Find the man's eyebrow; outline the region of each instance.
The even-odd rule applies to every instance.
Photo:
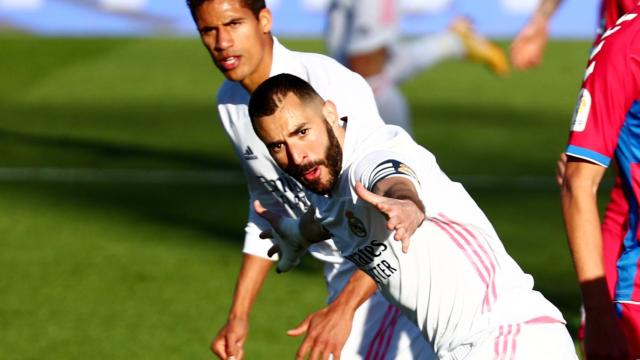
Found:
[[[245,18],[243,17],[235,17],[237,18],[233,18],[222,23],[223,26],[227,26],[231,24],[231,23],[244,21]],[[199,31],[215,29],[214,28],[217,26],[213,25],[203,25],[202,27],[198,28]]]
[[[289,134],[291,136],[296,134],[301,130],[307,126],[308,126],[307,122],[303,122],[294,128]]]

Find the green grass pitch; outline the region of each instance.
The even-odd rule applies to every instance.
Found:
[[[237,274],[248,198],[242,181],[218,185],[202,182],[75,181],[31,178],[12,180],[5,177],[0,183],[0,349],[1,359],[210,359],[209,343],[225,319]],[[9,34],[0,38],[0,168],[58,168],[181,170],[239,170],[239,165],[216,119],[215,92],[222,79],[197,39],[44,39]],[[558,192],[552,181],[557,154],[563,149],[589,46],[588,42],[557,42],[550,44],[543,68],[497,80],[482,67],[457,60],[443,64],[402,84],[412,107],[416,139],[435,153],[442,167],[453,177],[468,181],[467,187],[491,219],[509,251],[536,280],[536,287],[563,310],[573,332],[577,326],[579,298],[561,222]],[[308,312],[322,307],[326,296],[319,262],[307,258],[300,269],[286,275],[270,275],[252,314],[250,334],[246,343],[247,359],[292,358],[299,340],[286,337],[285,331],[300,322]],[[284,41],[294,49],[322,51],[321,41]]]

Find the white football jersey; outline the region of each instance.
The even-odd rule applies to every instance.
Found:
[[[533,290],[533,278],[522,271],[513,259],[508,255],[489,221],[461,184],[452,181],[442,172],[431,153],[419,145],[401,128],[389,125],[365,136],[350,130],[351,123],[347,123],[346,141],[358,144],[356,153],[344,154],[342,172],[336,186],[330,195],[313,198],[319,219],[331,233],[335,243],[343,255],[372,277],[386,298],[397,307],[422,330],[423,335],[433,346],[439,358],[461,358],[461,354],[471,353],[476,346],[489,339],[490,334],[501,325],[521,323],[540,318],[550,318],[563,323],[562,313],[538,292]],[[385,218],[376,208],[359,199],[355,193],[355,185],[357,180],[370,190],[379,181],[390,176],[401,176],[411,180],[424,204],[427,219],[412,237],[408,253],[401,253],[401,242],[393,240],[393,233],[387,230]]]
[[[257,198],[268,209],[295,217],[300,216],[309,204],[308,196],[302,186],[283,172],[272,159],[267,149],[254,132],[248,113],[248,103],[251,95],[237,82],[225,81],[219,91],[217,99],[219,116],[225,131],[242,163],[250,192],[249,213],[243,252],[266,258],[266,253],[273,243],[259,238],[260,232],[270,228],[268,222],[255,213],[252,204]],[[384,125],[378,113],[372,91],[366,81],[360,76],[344,67],[334,60],[324,55],[291,51],[285,48],[274,37],[273,60],[270,76],[285,73],[293,74],[309,82],[323,98],[330,99],[336,104],[340,114],[357,114],[359,119],[366,119],[366,122],[351,121],[350,127],[364,135]],[[331,240],[313,245],[309,251],[317,258],[337,265],[325,267],[325,273],[329,284],[330,300],[340,291],[354,269],[352,264],[343,260]],[[348,142],[345,145],[345,152],[354,152],[354,145]]]

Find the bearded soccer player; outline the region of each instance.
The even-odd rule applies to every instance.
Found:
[[[301,215],[310,203],[301,186],[278,168],[270,158],[267,150],[253,132],[247,110],[250,95],[259,84],[270,76],[286,71],[294,73],[313,83],[322,93],[333,98],[349,113],[362,114],[363,122],[353,124],[364,132],[383,123],[377,112],[372,92],[364,80],[332,59],[322,55],[296,52],[286,49],[270,33],[272,21],[271,15],[264,2],[255,0],[188,0],[188,4],[204,44],[216,66],[227,79],[219,90],[217,100],[220,120],[242,163],[252,200],[258,199],[281,212],[294,216]],[[327,358],[332,353],[334,358],[359,359],[363,358],[390,359],[432,359],[432,350],[421,337],[419,330],[404,317],[379,294],[375,293],[375,283],[352,264],[343,260],[331,241],[318,244],[309,251],[325,263],[325,275],[329,292],[329,305],[310,315],[296,328],[287,333],[293,336],[307,334],[298,351],[297,358],[303,358],[307,356]],[[272,264],[266,254],[272,243],[259,238],[259,233],[270,226],[250,208],[243,248],[244,256],[227,322],[212,342],[212,351],[222,359],[242,359],[249,326],[249,316],[253,303]]]
[[[638,242],[638,180],[637,166],[639,162],[640,136],[637,131],[640,108],[637,101],[640,97],[640,46],[640,21],[637,8],[619,18],[615,25],[604,32],[592,51],[573,121],[566,153],[568,157],[562,189],[563,212],[570,246],[582,292],[586,315],[585,347],[587,359],[640,359],[640,295],[637,267],[640,249]],[[602,234],[599,228],[600,223],[596,194],[603,174],[612,161],[617,162],[617,196],[624,197],[621,207],[612,194],[612,204],[607,209]],[[626,217],[620,214],[621,209],[627,209]],[[614,224],[612,228],[606,227],[607,223]]]
[[[309,190],[319,195],[310,199],[317,208],[310,211],[316,218],[318,231],[328,231],[343,254],[376,281],[381,292],[421,329],[423,337],[431,343],[438,359],[577,359],[572,341],[559,311],[538,292],[533,290],[533,278],[523,272],[507,253],[489,221],[461,185],[452,181],[441,171],[432,154],[414,142],[406,132],[397,126],[383,125],[366,132],[352,125],[353,117],[341,118],[336,104],[322,99],[307,82],[291,74],[281,74],[264,81],[252,95],[249,110],[254,128],[277,164]],[[291,245],[304,246],[314,240],[309,236],[300,236],[295,225],[300,223],[265,209],[256,201],[255,209],[273,225],[282,253]]]

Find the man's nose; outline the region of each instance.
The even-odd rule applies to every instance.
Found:
[[[218,31],[216,38],[215,46],[216,50],[225,50],[229,48],[233,45],[233,38],[228,30],[227,30],[223,28]]]
[[[304,163],[307,157],[305,152],[301,149],[296,147],[289,147],[288,149],[290,162],[291,162],[297,166],[299,166]]]

